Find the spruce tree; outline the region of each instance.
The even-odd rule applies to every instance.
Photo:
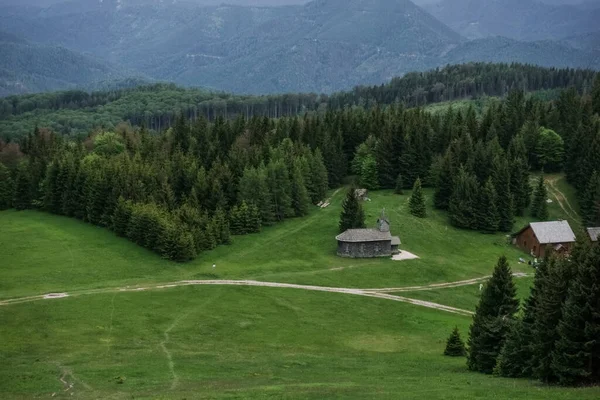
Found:
[[[241,211],[241,207],[235,206],[231,210],[229,214],[230,228],[231,234],[236,235],[246,235],[246,227],[245,220],[246,216],[242,210]]]
[[[370,190],[374,190],[379,189],[379,179],[377,162],[372,155],[368,155],[363,161],[361,166],[360,179],[360,184],[365,188]]]
[[[418,177],[414,184],[413,189],[411,196],[409,200],[409,209],[411,214],[417,217],[421,218],[425,218],[427,214],[426,208],[425,197],[422,190],[421,180]]]
[[[545,382],[554,382],[556,378],[551,367],[552,357],[556,342],[559,338],[557,328],[562,316],[562,308],[566,299],[569,282],[572,278],[569,267],[565,261],[560,261],[553,257],[549,257],[544,261],[545,267],[545,271],[540,278],[540,287],[537,295],[537,299],[534,328],[535,332],[533,359],[532,361],[534,376]]]
[[[434,195],[434,201],[435,207],[442,210],[446,210],[449,208],[450,200],[453,192],[454,184],[454,172],[452,162],[452,158],[450,152],[447,152],[445,156],[443,157],[437,181],[436,188]]]
[[[510,187],[511,193],[513,196],[514,204],[514,211],[516,215],[523,216],[525,211],[530,204],[531,200],[531,191],[528,167],[526,161],[520,157],[511,161]]]
[[[18,210],[23,210],[28,209],[32,207],[32,199],[31,178],[29,174],[29,167],[27,162],[21,162],[17,167],[15,183],[14,196],[14,207]]]
[[[351,187],[348,191],[345,199],[343,203],[343,209],[340,217],[339,228],[339,232],[342,233],[349,229],[354,229],[365,228],[364,215],[363,209],[355,194],[355,188]]]
[[[14,183],[9,170],[4,164],[0,162],[0,210],[5,210],[11,208],[13,202],[14,192]]]
[[[595,227],[600,226],[600,174],[596,171],[594,171],[587,186],[586,190],[582,196],[581,205],[581,213],[585,226],[590,227]]]
[[[311,179],[313,186],[311,193],[312,193],[312,201],[314,205],[325,199],[327,195],[327,191],[329,187],[327,170],[324,163],[322,155],[319,149],[316,149],[312,158],[310,166],[311,174]]]
[[[118,200],[114,213],[112,217],[112,228],[115,233],[119,236],[126,237],[128,229],[130,220],[132,215],[132,207],[130,202],[126,201],[121,197]]]
[[[295,216],[298,217],[304,216],[308,214],[311,201],[305,183],[300,166],[298,162],[294,162],[291,180],[291,205],[294,211]]]
[[[275,218],[280,221],[287,217],[294,216],[294,211],[292,207],[291,187],[288,170],[283,160],[272,160],[267,167],[267,182],[273,203]]]
[[[499,220],[499,216],[496,204],[497,204],[497,195],[493,184],[490,177],[479,192],[477,207],[477,213],[476,217],[479,230],[488,233],[494,233],[498,230]]]
[[[491,374],[496,366],[497,360],[510,329],[512,321],[520,303],[516,297],[516,288],[513,281],[512,272],[504,255],[499,260],[491,278],[485,286],[470,329],[469,342],[468,365],[470,370]]]
[[[397,178],[396,179],[395,194],[402,195],[404,194],[404,185],[403,178],[401,174],[398,174]]]
[[[456,227],[466,229],[476,229],[477,225],[476,208],[478,196],[478,190],[477,181],[475,177],[467,172],[462,166],[455,180],[455,184],[449,205],[449,215],[451,224]]]
[[[498,229],[503,232],[509,232],[512,230],[514,223],[514,203],[512,194],[510,188],[510,172],[509,167],[506,161],[496,160],[493,173],[493,180],[497,195],[497,206],[499,217],[499,222]]]
[[[514,378],[523,377],[532,377],[532,367],[535,312],[536,299],[534,295],[530,295],[525,302],[522,319],[515,320],[510,329],[504,345],[498,357],[497,364],[494,373],[504,377],[510,377]]]
[[[247,207],[249,211],[247,221],[246,219],[247,224],[245,230],[249,233],[256,233],[260,232],[261,228],[261,221],[260,212],[257,206],[252,204]]]
[[[582,256],[577,257],[576,264],[577,269],[575,278],[569,287],[567,299],[562,310],[562,318],[558,326],[558,332],[559,338],[555,345],[555,349],[552,355],[551,367],[560,384],[567,385],[584,385],[600,383],[600,250],[600,246],[594,246],[590,249],[578,249]]]
[[[457,327],[455,327],[452,333],[447,340],[446,347],[443,355],[455,357],[461,357],[466,355],[466,350],[465,345],[462,339],[461,339],[459,331]]]
[[[535,191],[532,206],[532,216],[537,219],[542,221],[546,221],[549,217],[548,212],[548,207],[547,200],[548,196],[543,174],[542,174],[538,180],[538,184]]]

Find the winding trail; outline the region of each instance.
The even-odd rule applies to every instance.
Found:
[[[402,302],[461,315],[472,315],[473,312],[436,303],[388,294],[395,292],[404,292],[432,290],[472,285],[483,282],[491,277],[486,276],[484,277],[454,282],[439,283],[423,286],[400,287],[394,288],[377,288],[365,289],[330,287],[259,281],[251,280],[190,280],[136,287],[130,287],[95,289],[75,291],[68,293],[53,293],[17,298],[8,299],[0,301],[0,306],[5,306],[30,302],[105,293],[135,292],[166,289],[187,286],[235,286],[258,287],[284,288],[311,291],[337,293],[384,299],[394,301]],[[531,276],[523,273],[515,273],[514,277],[521,278]]]
[[[558,178],[554,177],[550,178],[547,178],[546,181],[548,184],[551,193],[558,203],[561,208],[570,219],[577,220],[579,218],[577,213],[571,205],[566,196],[560,190],[556,185]]]

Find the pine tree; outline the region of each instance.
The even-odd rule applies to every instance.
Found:
[[[594,171],[587,186],[586,190],[582,197],[581,206],[581,213],[585,226],[592,227],[600,226],[600,174],[596,171]]]
[[[267,167],[267,181],[269,189],[273,202],[275,218],[280,221],[287,217],[294,216],[294,211],[292,207],[291,188],[288,169],[283,160],[272,160]]]
[[[596,384],[600,383],[600,330],[600,268],[600,246],[595,246],[590,249],[580,249],[582,256],[577,258],[577,269],[575,278],[569,287],[567,299],[562,310],[562,318],[558,326],[559,339],[556,343],[552,358],[551,367],[560,384],[567,385]]]
[[[499,216],[496,204],[497,204],[497,195],[493,184],[490,177],[479,192],[477,207],[476,218],[479,230],[488,233],[494,233],[498,230],[499,220]]]
[[[532,216],[537,219],[542,221],[546,221],[549,217],[548,212],[548,207],[547,200],[548,196],[543,174],[542,174],[538,180],[538,184],[535,191],[532,206]]]
[[[379,182],[378,169],[377,162],[373,156],[369,155],[363,160],[361,167],[360,178],[360,184],[365,188],[370,190],[374,190],[379,189]]]
[[[343,210],[340,217],[339,230],[342,233],[349,229],[354,229],[365,228],[364,216],[364,212],[361,205],[355,195],[355,188],[351,187],[347,193],[346,197],[343,204]]]
[[[241,206],[234,206],[229,213],[230,229],[232,235],[244,235],[247,233],[245,227],[245,222],[246,214],[241,210]],[[246,210],[247,212],[247,205]]]
[[[294,211],[295,216],[298,217],[304,216],[308,214],[311,201],[308,194],[299,162],[294,162],[291,180],[291,205]]]
[[[411,214],[417,217],[421,218],[425,218],[427,215],[425,200],[425,197],[422,190],[421,180],[418,177],[414,184],[413,189],[411,196],[409,200],[409,207]]]
[[[273,199],[267,181],[266,167],[262,166],[257,169],[253,168],[249,168],[245,169],[238,186],[239,190],[238,199],[240,202],[244,201],[248,204],[253,204],[257,206],[260,211],[261,220],[264,225],[271,225],[275,220]]]
[[[404,194],[404,185],[403,178],[401,174],[398,174],[397,178],[396,179],[395,194],[402,195]]]
[[[9,170],[4,164],[0,162],[0,210],[5,210],[11,208],[13,202],[14,192],[14,183]]]
[[[223,210],[218,208],[213,218],[214,226],[216,229],[216,236],[218,244],[231,244],[231,235],[230,230],[229,223]]]
[[[28,209],[32,207],[32,190],[31,188],[32,184],[29,172],[29,166],[27,162],[21,162],[17,167],[15,183],[14,196],[14,207],[18,210],[23,210]]]
[[[445,347],[444,355],[448,356],[457,357],[462,357],[466,355],[465,345],[462,339],[461,339],[459,331],[457,327],[455,327],[451,335],[447,340],[446,349]]]
[[[545,267],[545,271],[540,278],[540,286],[537,298],[535,321],[534,325],[535,333],[533,359],[532,361],[534,376],[545,382],[554,382],[556,378],[551,367],[552,357],[556,342],[559,338],[557,328],[562,316],[561,310],[566,299],[569,282],[572,278],[570,270],[566,262],[560,262],[553,257],[549,257],[544,261]]]
[[[476,229],[477,225],[476,214],[476,209],[478,194],[478,188],[476,178],[461,167],[455,181],[455,186],[449,204],[449,215],[451,224],[456,227],[466,229]]]
[[[132,216],[132,206],[130,202],[126,201],[121,197],[118,200],[114,213],[112,217],[112,228],[115,233],[119,236],[126,237],[128,229],[130,220]]]
[[[523,377],[531,377],[533,373],[532,370],[533,346],[534,335],[535,309],[536,300],[534,295],[530,295],[525,302],[523,314],[523,318],[513,322],[503,347],[498,357],[497,364],[494,373],[504,377],[510,377],[514,378]]]
[[[510,232],[514,224],[514,203],[512,194],[510,188],[510,173],[508,165],[506,161],[497,160],[494,167],[493,180],[497,195],[497,206],[499,217],[499,222],[498,229],[503,232]]]
[[[507,259],[503,256],[499,259],[491,279],[487,283],[482,293],[481,298],[476,310],[470,330],[469,341],[468,366],[470,370],[491,374],[496,366],[497,360],[509,331],[513,319],[518,309],[519,302],[516,296],[516,289]]]
[[[435,207],[442,210],[446,210],[449,208],[450,200],[453,192],[454,184],[454,172],[452,164],[450,151],[443,157],[434,195],[434,201]]]
[[[521,157],[513,160],[511,165],[510,188],[513,199],[514,211],[516,215],[523,216],[525,211],[530,204],[531,200],[531,191],[529,173],[527,164]]]
[[[312,201],[314,205],[325,199],[327,195],[327,191],[329,187],[328,179],[327,170],[323,161],[323,158],[319,149],[316,149],[312,158],[310,166],[311,174],[312,181],[313,187],[311,191],[312,195]]]
[[[246,219],[247,224],[245,230],[249,233],[256,233],[260,232],[261,228],[261,221],[260,212],[257,206],[252,203],[249,207],[249,212],[247,220]]]

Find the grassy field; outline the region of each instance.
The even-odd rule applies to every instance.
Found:
[[[48,398],[115,399],[148,398],[180,399],[205,398],[285,398],[524,399],[598,399],[600,389],[569,389],[549,388],[533,382],[495,378],[467,372],[464,359],[452,359],[441,356],[447,336],[456,325],[466,337],[470,317],[387,300],[337,293],[325,293],[285,288],[197,286],[134,292],[115,291],[0,306],[0,397],[10,399]],[[348,260],[335,257],[337,223],[344,192],[333,194],[331,207],[314,210],[307,218],[290,220],[252,236],[235,238],[234,244],[205,254],[189,264],[170,263],[106,231],[74,220],[42,213],[6,211],[0,214],[0,300],[49,293],[143,285],[191,279],[247,279],[350,288],[407,287],[489,276],[499,255],[508,255],[514,272],[532,273],[530,266],[515,262],[524,255],[509,245],[505,235],[488,235],[448,228],[445,215],[430,208],[427,220],[415,219],[407,213],[407,197],[383,191],[372,194],[373,200],[364,204],[371,226],[384,206],[392,224],[392,232],[402,237],[402,248],[419,255],[421,259],[401,262],[386,260]],[[473,310],[478,300],[479,284],[454,288],[403,292],[398,295]],[[532,278],[517,279],[520,297],[525,297]],[[555,203],[552,213],[564,212]]]

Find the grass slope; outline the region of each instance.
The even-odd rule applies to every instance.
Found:
[[[306,399],[339,398],[472,399],[598,399],[599,388],[575,389],[551,388],[523,380],[501,379],[467,372],[464,360],[442,357],[446,337],[455,325],[466,335],[471,318],[391,301],[336,293],[318,293],[292,289],[201,286],[137,292],[117,292],[0,306],[0,394],[7,399],[46,397],[92,399],[171,398],[299,398]],[[0,212],[0,298],[79,289],[122,286],[194,278],[244,278],[348,287],[392,287],[435,283],[490,275],[498,254],[508,254],[515,271],[531,272],[528,266],[513,262],[522,254],[507,244],[504,236],[454,230],[447,226],[445,216],[430,209],[430,216],[422,221],[409,216],[406,197],[384,192],[372,193],[373,201],[364,204],[370,223],[384,206],[392,222],[393,233],[402,236],[404,248],[421,256],[420,260],[397,262],[386,260],[348,260],[336,258],[334,238],[343,192],[334,194],[330,208],[314,210],[308,218],[287,221],[256,235],[237,238],[232,246],[219,248],[186,265],[170,263],[106,231],[74,220],[37,212]],[[478,285],[425,292],[402,292],[403,296],[429,300],[472,310],[478,298]],[[523,296],[531,279],[518,280],[519,292]]]

